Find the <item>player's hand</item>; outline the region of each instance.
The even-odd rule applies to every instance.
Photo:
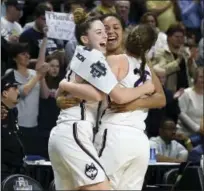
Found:
[[[72,97],[60,96],[56,99],[57,106],[61,109],[65,109],[73,107],[79,105],[81,101],[79,98]]]
[[[132,111],[134,111],[136,107],[134,103],[134,108],[133,105],[130,101],[130,103],[122,104],[118,104],[114,102],[111,102],[109,105],[109,109],[110,109],[115,113],[122,113]]]
[[[1,108],[1,120],[3,120],[7,117],[8,113],[8,111],[5,107],[5,106],[2,105]]]
[[[155,89],[155,87],[151,80],[148,80],[148,81],[144,83],[144,87],[145,86],[147,91],[146,94],[150,94],[154,93]]]

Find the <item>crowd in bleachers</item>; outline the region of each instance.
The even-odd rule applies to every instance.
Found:
[[[5,0],[1,2],[1,76],[13,71],[14,79],[19,83],[20,100],[17,106],[18,112],[18,125],[21,132],[20,136],[24,149],[25,155],[39,155],[49,160],[48,151],[48,144],[49,134],[51,130],[56,124],[60,109],[57,105],[55,94],[58,88],[59,83],[64,77],[70,61],[74,53],[77,42],[76,38],[65,40],[61,40],[49,38],[45,42],[44,38],[45,32],[43,31],[46,24],[45,11],[63,12],[69,14],[70,20],[75,21],[77,13],[101,16],[107,14],[118,14],[122,19],[125,25],[125,35],[136,25],[140,23],[151,25],[158,33],[158,38],[155,44],[147,54],[148,61],[154,70],[162,85],[166,98],[166,106],[158,109],[150,109],[146,121],[146,132],[150,140],[150,146],[156,149],[157,157],[157,161],[162,162],[183,162],[190,158],[192,160],[198,162],[204,152],[204,146],[202,146],[204,139],[203,110],[203,91],[204,41],[203,33],[204,23],[203,16],[204,4],[202,0],[168,0],[164,1],[146,0],[126,1],[116,0],[103,0],[99,1],[85,0],[66,0],[62,1],[42,0],[38,1],[20,0]],[[109,33],[115,33],[119,28],[110,25]],[[38,68],[39,63],[44,56],[46,63]],[[6,113],[6,108],[2,105],[2,121]],[[8,161],[1,161],[6,164]]]

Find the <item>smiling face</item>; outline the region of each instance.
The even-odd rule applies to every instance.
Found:
[[[91,48],[94,48],[100,51],[105,54],[106,52],[107,36],[104,25],[103,24],[100,20],[95,20],[97,21],[92,22],[86,36],[82,36],[82,40],[84,44],[85,45]]]
[[[103,22],[105,26],[106,32],[108,36],[107,45],[107,52],[113,52],[119,50],[117,49],[121,49],[123,41],[123,30],[122,26],[120,22],[117,18],[113,16],[109,16],[104,19]]]

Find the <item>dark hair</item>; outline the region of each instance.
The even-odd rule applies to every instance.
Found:
[[[126,25],[125,24],[124,20],[118,15],[113,13],[109,13],[111,14],[106,14],[101,16],[100,18],[102,22],[108,17],[114,17],[119,21],[121,25],[123,30],[125,30]]]
[[[132,29],[127,36],[127,39],[125,43],[125,47],[128,53],[129,53],[134,56],[139,57],[140,57],[142,61],[140,69],[140,78],[143,82],[145,79],[144,80],[145,74],[145,65],[146,63],[145,52],[151,49],[152,45],[153,46],[157,39],[157,33],[150,25],[144,24],[140,24]]]
[[[64,58],[64,52],[60,51],[56,51],[46,57],[45,60],[47,62],[49,62],[53,60],[57,60],[58,61],[60,66],[64,64],[65,63],[61,63]]]
[[[185,34],[185,30],[182,28],[181,24],[173,24],[171,25],[170,25],[166,32],[167,36],[171,36],[175,33],[177,32],[181,32],[181,33]]]
[[[87,35],[87,31],[90,29],[91,25],[94,21],[100,20],[100,18],[96,17],[91,17],[87,18],[81,18],[83,19],[79,21],[79,19],[77,23],[76,22],[75,32],[75,36],[77,40],[80,45],[83,45],[83,42],[81,40],[81,36],[86,35]]]
[[[19,54],[24,52],[28,52],[29,54],[29,47],[28,43],[21,43],[17,42],[15,43],[9,43],[8,46],[9,44],[8,48],[8,52],[11,58],[10,63],[11,61],[11,67],[15,69],[17,69],[17,67],[16,62],[12,59],[14,58]]]
[[[163,116],[160,123],[160,128],[164,128],[165,123],[169,121],[170,122],[174,122],[175,124],[175,121],[173,119],[166,116]]]
[[[18,42],[14,43],[9,43],[9,50],[8,48],[9,52],[9,55],[13,58],[14,58],[19,54],[25,52],[29,52],[29,48],[28,43],[21,43]]]
[[[152,16],[154,18],[156,25],[157,28],[158,24],[158,23],[156,15],[152,12],[146,12],[141,18],[140,22],[143,24],[147,24],[147,20],[148,16]]]
[[[41,17],[39,16],[44,16],[46,11],[51,11],[50,7],[47,6],[46,3],[40,3],[40,5],[39,3],[35,9],[35,13],[34,13],[36,18]]]

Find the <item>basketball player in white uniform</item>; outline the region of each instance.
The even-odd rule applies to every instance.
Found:
[[[100,163],[95,149],[92,142],[93,138],[93,128],[95,125],[97,110],[98,105],[97,102],[93,103],[87,102],[83,102],[78,106],[67,109],[61,111],[59,118],[57,122],[57,126],[52,130],[49,141],[49,152],[50,158],[54,172],[55,181],[56,189],[59,190],[82,189],[85,190],[105,190],[110,189],[109,185],[106,178],[106,174],[103,167]],[[104,46],[100,47],[101,42],[103,42],[108,39],[105,33],[105,29],[101,21],[95,19],[90,19],[85,22],[85,24],[90,26],[86,28],[88,31],[80,31],[84,36],[84,42],[89,38],[89,32],[93,35],[95,35],[94,44],[91,43],[92,47],[100,50],[104,51]],[[68,83],[67,81],[78,81],[78,77],[70,71],[68,71],[67,78],[68,79],[63,82]],[[152,86],[147,84],[146,88],[138,89],[141,94],[142,95],[146,93],[152,92]],[[92,101],[98,101],[92,96],[87,96],[82,92],[79,98]],[[139,94],[135,94],[135,96],[131,95],[131,100],[135,99]],[[132,88],[132,92],[136,92],[137,93],[136,88]],[[61,89],[66,90],[66,84],[64,88]],[[86,37],[85,33],[88,33]],[[63,83],[60,83],[62,87]],[[115,91],[112,93],[115,95]]]
[[[99,154],[101,161],[104,166],[109,177],[111,181],[112,188],[115,190],[141,190],[143,185],[144,177],[148,166],[149,156],[149,141],[145,133],[145,120],[147,116],[148,110],[146,109],[142,110],[138,110],[122,113],[116,113],[108,108],[103,111],[100,122],[99,131],[96,135],[95,140],[95,146]],[[130,88],[135,86],[139,86],[143,84],[143,82],[139,80],[140,76],[138,72],[136,75],[135,71],[140,68],[141,60],[130,56],[125,55],[126,58],[129,65],[129,71],[125,78],[120,81],[121,86]],[[145,68],[146,80],[151,80],[151,73],[149,68],[146,64]]]
[[[118,190],[141,190],[148,165],[149,155],[149,140],[144,132],[145,128],[144,120],[147,118],[147,110],[137,110],[132,112],[120,113],[113,113],[110,109],[106,109],[102,114],[101,125],[95,139],[95,145],[98,151],[101,160],[111,181],[112,188]],[[145,52],[149,50],[156,41],[156,33],[150,26],[144,25],[139,25],[132,30],[128,36],[126,44],[127,55],[110,56],[107,60],[111,67],[113,72],[118,74],[118,80],[123,87],[129,88],[138,87],[144,84],[146,81],[151,79],[151,73],[149,68],[146,64],[145,56]],[[75,86],[75,93],[77,88],[82,90],[82,85],[79,87]],[[92,92],[90,88],[88,92]]]
[[[103,167],[99,161],[98,155],[93,145],[93,128],[95,125],[96,113],[98,105],[95,99],[91,97],[87,97],[82,94],[80,98],[82,98],[85,100],[89,100],[90,102],[83,101],[77,106],[67,109],[62,109],[58,118],[57,126],[53,128],[50,135],[48,149],[51,162],[54,174],[55,184],[56,190],[76,190],[74,189],[83,190],[109,190],[110,188],[107,176]],[[100,20],[96,19],[91,19],[86,21],[86,28],[80,27],[83,25],[84,27],[84,23],[76,25],[76,37],[81,38],[81,34],[90,33],[95,36],[93,37],[95,44],[91,43],[93,47],[101,51],[105,51],[105,48],[99,46],[100,42],[106,42],[107,38],[104,27]],[[70,69],[67,73],[66,78],[67,81],[75,81],[79,79]],[[101,31],[100,35],[92,32],[93,29]]]
[[[101,160],[111,181],[112,188],[118,190],[141,190],[143,185],[144,179],[148,165],[150,148],[149,145],[149,141],[145,133],[145,120],[147,116],[148,109],[139,110],[139,109],[131,112],[119,113],[115,113],[111,110],[108,107],[103,113],[101,117],[101,124],[98,132],[95,138],[95,146],[97,149]],[[118,56],[110,61],[112,65],[120,63],[120,68],[123,68],[123,73],[118,76],[121,86],[130,88],[133,87],[137,87],[141,85],[147,80],[151,79],[151,73],[145,58],[145,52],[151,48],[156,39],[156,34],[151,27],[144,25],[139,25],[133,29],[127,37],[126,46],[127,54]]]

